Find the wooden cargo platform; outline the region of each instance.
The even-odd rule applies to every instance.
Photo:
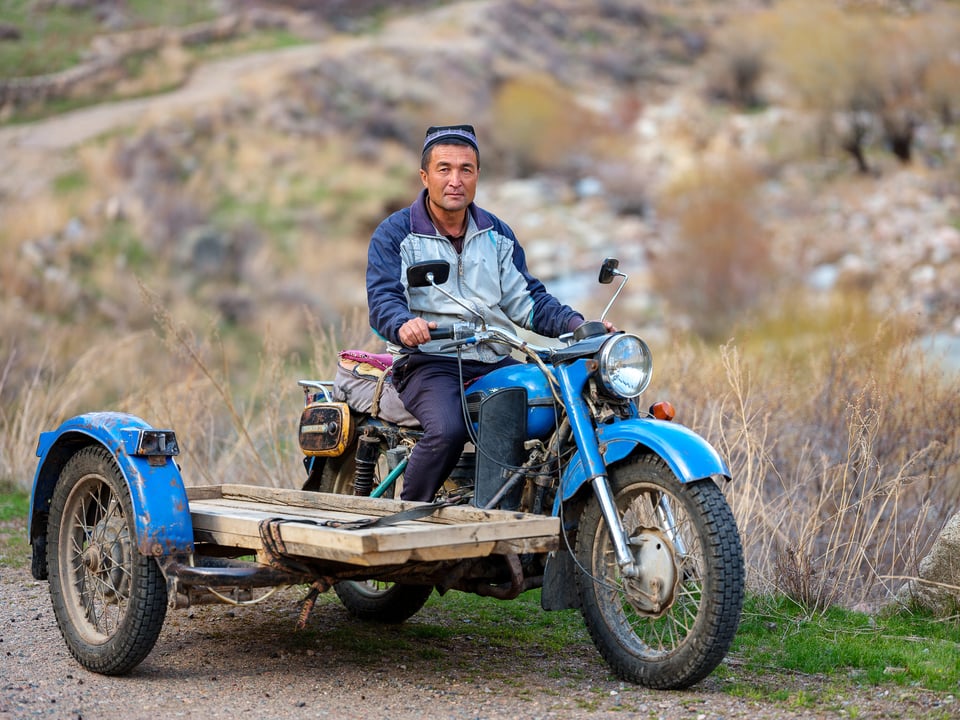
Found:
[[[558,548],[559,519],[553,517],[498,510],[484,510],[465,505],[443,507],[428,517],[387,525],[356,529],[335,528],[316,524],[331,520],[349,521],[388,516],[420,504],[403,501],[241,485],[218,485],[187,488],[195,541],[261,552],[260,522],[278,517],[280,534],[287,554],[364,566],[396,565],[414,561],[439,561],[482,557],[494,554],[545,552]]]

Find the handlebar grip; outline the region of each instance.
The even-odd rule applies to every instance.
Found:
[[[440,327],[430,330],[430,335],[432,340],[450,339],[454,338],[454,328],[450,325],[445,327]]]

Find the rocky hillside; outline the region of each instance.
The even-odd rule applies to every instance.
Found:
[[[764,322],[783,310],[860,301],[879,317],[905,317],[957,356],[960,334],[960,163],[956,154],[958,97],[934,102],[933,59],[916,72],[913,106],[853,102],[867,78],[844,86],[843,56],[819,52],[836,66],[808,68],[777,23],[828,22],[851,31],[831,52],[860,37],[914,37],[939,27],[947,73],[959,65],[957,10],[900,3],[874,10],[840,10],[830,3],[713,3],[478,0],[454,3],[406,3],[387,12],[347,3],[333,4],[228,2],[212,5],[210,23],[233,18],[231,39],[282,30],[287,48],[245,50],[239,43],[223,58],[174,45],[143,60],[158,66],[178,57],[181,78],[163,93],[102,103],[0,129],[0,248],[5,259],[0,274],[1,355],[19,354],[7,370],[26,372],[52,333],[82,330],[85,341],[153,328],[157,303],[199,334],[217,331],[241,358],[251,336],[273,335],[282,346],[310,356],[309,328],[335,327],[364,308],[363,272],[368,235],[385,213],[408,204],[419,188],[417,147],[428,124],[470,121],[481,137],[483,177],[479,201],[510,222],[527,247],[530,266],[562,299],[597,314],[609,297],[595,291],[594,272],[603,256],[616,255],[631,278],[625,298],[614,310],[615,322],[652,334],[688,328],[710,339],[726,339],[747,321]],[[896,154],[892,118],[906,114],[910,154]],[[98,42],[121,31],[104,24]]]

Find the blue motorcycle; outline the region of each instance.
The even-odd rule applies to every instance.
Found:
[[[87,669],[112,676],[128,672],[147,656],[158,638],[167,610],[218,601],[241,606],[261,601],[278,585],[309,585],[298,624],[304,626],[318,594],[332,587],[351,614],[373,622],[402,622],[420,609],[433,591],[459,590],[506,600],[539,587],[544,610],[579,608],[597,648],[619,678],[656,689],[685,688],[707,676],[725,656],[738,627],[744,594],[744,561],[737,526],[719,486],[731,479],[726,464],[704,439],[675,422],[669,402],[639,410],[639,399],[651,380],[650,348],[635,334],[606,332],[603,322],[587,322],[555,347],[537,347],[505,328],[489,327],[464,303],[463,320],[433,333],[449,350],[485,342],[509,347],[523,362],[491,372],[463,388],[463,407],[472,435],[459,464],[433,503],[397,501],[407,457],[421,433],[392,390],[388,357],[344,352],[334,381],[300,381],[306,395],[298,435],[308,477],[298,490],[229,484],[186,488],[182,479],[177,434],[121,412],[82,414],[39,436],[29,529],[35,579],[48,580],[55,616],[70,653]],[[408,285],[446,294],[449,265],[426,261],[408,269]],[[604,260],[599,282],[622,278],[604,316],[628,280],[615,259]]]
[[[473,438],[438,499],[469,497],[475,507],[551,515],[561,520],[559,550],[504,559],[500,568],[487,562],[461,566],[437,584],[428,577],[407,579],[400,583],[343,581],[333,587],[346,607],[356,618],[399,623],[419,611],[435,587],[442,592],[450,588],[507,599],[540,586],[545,610],[580,608],[598,650],[621,679],[655,688],[684,688],[707,676],[725,656],[738,626],[743,601],[744,567],[741,543],[733,516],[718,485],[731,479],[725,463],[707,441],[673,421],[673,406],[663,401],[642,412],[636,403],[651,380],[652,358],[646,342],[629,333],[608,334],[602,322],[627,280],[616,259],[606,259],[598,280],[605,285],[620,277],[621,283],[598,321],[584,323],[557,348],[536,347],[505,328],[487,327],[471,308],[443,289],[451,268],[444,262],[421,262],[408,269],[410,287],[432,287],[463,307],[466,321],[432,331],[432,339],[449,339],[444,350],[488,342],[508,346],[527,362],[493,371],[464,388],[463,406]],[[304,461],[309,475],[303,489],[379,497],[396,495],[408,455],[420,433],[400,416],[387,421],[371,400],[345,383],[303,383],[309,405],[319,408],[332,398],[362,408],[348,445],[322,457],[335,440],[316,440]],[[318,427],[307,410],[307,426]],[[342,426],[335,419],[323,428]]]

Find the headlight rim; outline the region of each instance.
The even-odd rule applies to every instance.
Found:
[[[597,357],[598,363],[597,375],[605,391],[615,397],[632,400],[640,396],[647,388],[651,382],[653,368],[652,353],[647,343],[639,336],[629,333],[618,333],[612,337],[603,345]],[[610,356],[617,347],[624,342],[635,342],[638,347],[642,360],[639,366],[643,373],[643,377],[636,392],[632,394],[627,394],[618,389],[616,381],[610,377]]]

